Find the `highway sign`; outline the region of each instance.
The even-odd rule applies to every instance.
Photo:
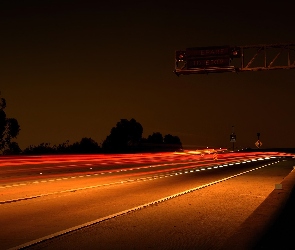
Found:
[[[228,57],[224,58],[218,58],[200,59],[196,59],[190,60],[190,58],[187,62],[187,69],[196,68],[200,68],[215,67],[229,66],[230,64],[230,58]]]
[[[281,69],[295,69],[295,43],[291,43],[287,44],[266,44],[239,46],[230,46],[226,45],[222,46],[194,47],[187,48],[184,50],[175,51],[175,68],[173,72],[178,76],[182,75],[215,73],[230,72],[255,71]],[[263,55],[264,59],[259,55]],[[271,60],[268,58],[274,58]]]
[[[236,142],[236,136],[233,132],[230,136],[230,142]]]
[[[257,140],[255,144],[257,148],[260,148],[262,146],[262,142],[259,140]]]
[[[189,58],[193,58],[191,57],[198,58],[202,58],[207,57],[205,58],[212,57],[220,57],[229,56],[231,52],[230,46],[211,46],[209,47],[203,47],[187,48],[186,51],[186,56]]]

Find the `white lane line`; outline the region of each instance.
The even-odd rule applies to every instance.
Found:
[[[76,231],[89,226],[100,223],[104,221],[109,220],[116,217],[128,214],[128,213],[136,211],[147,207],[153,205],[175,198],[179,196],[193,192],[200,189],[205,188],[210,186],[230,179],[234,177],[237,177],[239,175],[234,175],[232,176],[226,177],[212,182],[201,185],[191,189],[185,190],[185,191],[174,194],[145,204],[113,214],[86,223],[57,232],[37,239],[23,244],[9,249],[7,250],[17,250],[41,243],[41,242],[52,239],[71,232]],[[248,172],[243,172],[239,174],[240,175],[245,174]],[[258,168],[256,168],[252,170],[256,170]],[[73,190],[71,191],[75,191],[77,190]],[[91,186],[94,187],[96,186]]]
[[[95,173],[91,175],[88,174],[84,176],[75,176],[67,178],[61,178],[65,180],[66,179],[73,178],[71,179],[78,178],[87,177],[96,176],[99,174],[97,173]],[[59,178],[57,179],[46,180],[36,181],[32,182],[32,184],[37,184],[41,182],[44,183],[49,181],[51,182],[55,181],[59,181],[61,179]],[[0,188],[4,188],[17,187],[21,185],[29,185],[27,184],[12,184],[14,185],[0,186]],[[212,167],[206,167],[208,168],[200,167],[202,168],[197,168],[193,170],[190,170],[190,172],[192,172],[197,171],[197,172],[201,170],[212,169]],[[176,171],[172,171],[172,175],[171,173],[170,176],[179,175],[177,174],[182,174],[181,172],[177,173],[174,172]],[[275,164],[279,162],[278,160],[277,162],[269,163],[268,165]],[[219,167],[227,166],[229,166],[225,164],[224,166],[220,165]],[[260,167],[255,168],[257,169],[265,166],[260,166]],[[100,174],[105,174],[105,172],[101,172],[103,173],[99,173]],[[219,168],[217,167],[219,166],[214,166],[214,168]],[[170,175],[169,174],[165,176],[166,177]],[[120,170],[123,171],[128,171],[126,170]],[[252,170],[254,169],[250,170],[248,171],[254,171]],[[156,166],[158,165],[154,165],[153,167]],[[131,170],[133,169],[129,169],[127,170]],[[113,172],[108,172],[111,173]],[[229,165],[231,165],[230,163]],[[151,167],[153,166],[149,166]],[[185,170],[187,170],[186,168]],[[149,178],[148,176],[147,178]],[[159,178],[161,178],[160,176]]]

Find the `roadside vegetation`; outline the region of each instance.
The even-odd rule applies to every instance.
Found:
[[[13,141],[18,135],[20,131],[20,127],[17,120],[14,118],[8,118],[6,115],[5,111],[6,105],[6,101],[4,98],[0,98],[0,153],[5,154],[17,154],[21,153],[21,150],[17,142]]]
[[[182,144],[179,137],[169,134],[163,135],[159,132],[154,132],[146,138],[142,137],[143,131],[142,125],[133,118],[129,120],[127,119],[122,119],[111,129],[110,133],[103,142],[99,144],[91,138],[85,137],[80,140],[80,141],[70,144],[69,140],[57,145],[52,145],[47,142],[40,143],[39,145],[31,145],[22,150],[16,141],[15,141],[20,131],[20,126],[15,118],[7,118],[5,113],[6,101],[4,98],[0,98],[0,154],[5,155],[15,155],[20,154],[29,155],[52,154],[77,154],[84,153],[82,154],[91,153],[127,153],[146,152],[169,151],[178,151],[182,149]]]

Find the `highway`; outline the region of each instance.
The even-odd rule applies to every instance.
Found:
[[[73,230],[78,230],[99,221],[113,218],[117,215],[126,213],[181,195],[192,192],[209,184],[227,180],[252,171],[264,164],[271,164],[288,155],[284,153],[256,152],[231,152],[211,149],[213,150],[133,154],[64,155],[0,157],[0,221],[1,225],[0,242],[0,249],[19,249]]]

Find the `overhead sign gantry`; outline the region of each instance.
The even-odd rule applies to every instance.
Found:
[[[286,44],[253,45],[241,46],[231,46],[227,45],[223,46],[195,47],[184,50],[175,51],[175,68],[174,72],[177,76],[181,75],[231,72],[256,71],[264,70],[285,69],[295,69],[295,43],[290,43]]]

